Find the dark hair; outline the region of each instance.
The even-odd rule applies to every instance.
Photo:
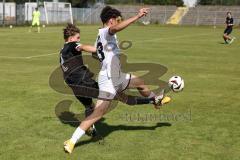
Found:
[[[74,25],[69,23],[70,24],[67,24],[66,28],[63,29],[64,40],[65,39],[66,40],[71,36],[73,36],[77,34],[78,33],[80,33],[80,29],[78,28]]]
[[[109,6],[105,6],[107,7],[104,7],[100,15],[101,20],[103,24],[107,23],[111,18],[116,18],[120,16],[121,17],[122,17],[121,12],[116,9]]]

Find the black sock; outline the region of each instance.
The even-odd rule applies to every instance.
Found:
[[[136,99],[136,104],[153,104],[155,100],[154,98],[151,98],[139,97],[134,98]]]
[[[134,105],[149,104],[153,104],[155,99],[153,98],[140,97],[136,96],[128,96],[126,103],[126,104],[130,105]]]

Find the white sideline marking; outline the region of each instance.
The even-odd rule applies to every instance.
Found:
[[[45,57],[57,54],[60,54],[58,53],[51,53],[49,54],[45,54],[32,56],[22,57],[18,57],[4,56],[0,56],[0,58],[13,59],[29,59],[34,58]]]
[[[153,42],[161,40],[175,39],[184,38],[196,37],[201,36],[207,36],[210,34],[196,34],[198,35],[194,34],[196,35],[186,35],[173,37],[161,38],[150,39],[144,40],[138,40],[134,42],[134,44],[136,43],[149,42]],[[56,54],[60,54],[58,53],[52,53],[48,54],[45,54],[32,56],[24,57],[18,57],[4,56],[0,56],[0,58],[13,59],[28,59],[35,58],[44,57],[51,56]]]
[[[38,55],[26,57],[24,57],[28,59],[41,57],[52,56],[50,55],[60,54],[58,53],[52,53],[48,54]]]

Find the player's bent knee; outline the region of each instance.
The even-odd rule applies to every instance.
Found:
[[[146,90],[145,89],[147,88],[143,85],[141,85],[136,88],[140,91]]]
[[[108,109],[108,105],[111,103],[109,101],[99,100],[96,105],[94,111],[95,109],[97,113],[98,111],[98,114],[104,115],[107,111]]]
[[[144,80],[140,79],[139,77],[133,76],[132,76],[130,84],[130,86],[135,87],[140,87],[145,85]]]

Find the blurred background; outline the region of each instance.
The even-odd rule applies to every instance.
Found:
[[[227,11],[231,11],[235,19],[235,24],[240,24],[240,0],[52,0],[54,1],[46,0],[47,1],[39,0],[2,0],[0,3],[0,26],[11,25],[26,25],[31,23],[32,17],[32,13],[37,6],[41,14],[41,24],[45,25],[70,23],[87,24],[99,24],[100,22],[99,15],[102,8],[107,5],[111,5],[116,8],[121,10],[124,18],[128,18],[136,13],[140,7],[147,6],[151,8],[151,12],[148,16],[144,18],[144,24],[166,24],[189,25],[224,25],[226,13]]]

